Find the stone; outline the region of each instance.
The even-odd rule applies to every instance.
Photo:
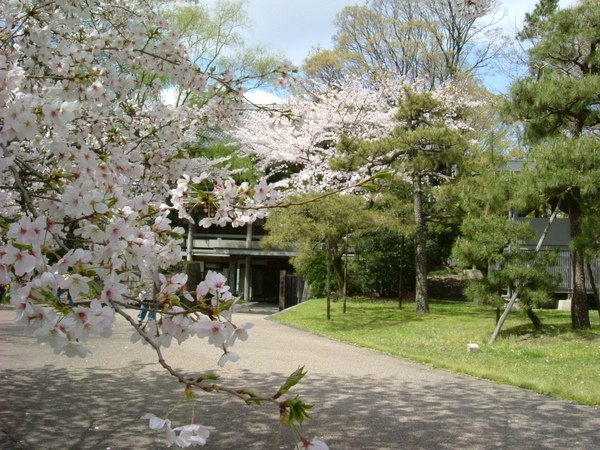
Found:
[[[568,311],[572,310],[571,309],[571,299],[568,299],[564,300],[559,300],[558,303],[557,310]]]
[[[476,343],[469,343],[467,346],[468,351],[471,352],[477,352],[481,350],[479,345]]]

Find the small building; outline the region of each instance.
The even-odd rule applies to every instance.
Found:
[[[298,288],[291,292],[288,285],[293,282],[297,286],[297,281],[290,277],[294,271],[289,261],[296,252],[281,250],[265,250],[259,244],[265,233],[262,222],[258,221],[253,224],[235,228],[231,226],[202,228],[195,225],[189,226],[187,240],[184,246],[184,258],[187,262],[187,269],[189,285],[194,286],[204,279],[209,270],[220,272],[228,279],[228,283],[234,295],[243,297],[246,301],[279,304],[281,309],[299,302],[303,294],[297,294]]]
[[[572,256],[569,246],[570,234],[570,224],[568,219],[564,218],[557,218],[553,222],[549,229],[544,241],[541,251],[558,251],[558,257],[557,264],[551,268],[551,273],[560,277],[559,284],[554,293],[570,295],[573,289]],[[534,251],[538,242],[549,222],[549,218],[527,218],[517,217],[516,220],[528,223],[535,232],[535,236],[530,240],[522,244],[524,249]],[[594,281],[598,284],[600,280],[600,266],[596,257],[590,259]],[[591,281],[586,269],[586,287],[589,294],[593,293]]]
[[[554,293],[557,294],[565,294],[570,298],[573,288],[572,253],[569,246],[570,238],[570,223],[568,218],[556,218],[550,227],[544,241],[541,251],[558,251],[558,260],[556,265],[550,269],[551,274],[559,276],[559,283]],[[523,244],[523,248],[534,251],[540,238],[544,232],[549,222],[549,217],[538,218],[521,217],[512,210],[509,214],[509,219],[516,220],[529,223],[535,232],[535,236],[530,240]],[[508,160],[505,170],[512,173],[517,173],[523,171],[525,161],[518,159]],[[597,287],[600,279],[600,265],[598,259],[594,257],[589,262],[592,270],[592,275]],[[588,294],[593,294],[592,284],[586,267],[586,286]]]

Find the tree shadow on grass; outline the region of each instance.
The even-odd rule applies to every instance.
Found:
[[[408,314],[404,311],[397,308],[392,305],[385,307],[361,309],[361,305],[353,304],[349,304],[346,314],[336,311],[332,313],[332,320],[325,322],[328,330],[338,332],[347,332],[355,330],[358,328],[371,329],[387,328],[413,322],[421,322],[427,319],[425,315],[413,313]],[[383,301],[378,302],[383,303]]]
[[[594,325],[591,330],[573,330],[570,324],[563,323],[556,323],[542,322],[542,330],[535,330],[532,324],[522,324],[504,328],[499,334],[500,338],[508,338],[512,336],[519,337],[558,337],[563,340],[578,341],[578,340],[593,341],[600,340],[600,328]]]
[[[312,420],[307,423],[307,434],[323,436],[332,449],[469,448],[593,448],[600,440],[597,410],[570,404],[521,390],[459,376],[449,383],[443,373],[422,369],[423,381],[402,379],[402,374],[376,383],[369,377],[346,378],[341,367],[339,377],[326,377],[311,373],[296,390],[307,401],[316,403]],[[4,370],[0,372],[2,405],[0,423],[22,446],[17,446],[5,436],[0,436],[0,448],[56,449],[162,449],[160,435],[147,429],[147,422],[138,418],[147,411],[161,415],[173,407],[176,397],[182,393],[182,386],[144,364],[135,364],[120,370],[107,370],[100,367],[72,370],[47,365],[33,370]],[[205,449],[239,449],[292,448],[287,429],[281,433],[281,441],[277,441],[277,409],[271,406],[249,407],[237,400],[215,394],[199,394],[196,410],[199,423],[217,427]],[[232,384],[252,386],[263,392],[270,392],[285,378],[285,374],[244,371]],[[175,423],[184,423],[185,407],[171,415]]]

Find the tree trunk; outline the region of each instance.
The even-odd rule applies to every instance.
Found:
[[[403,280],[404,258],[404,252],[405,248],[404,243],[404,236],[402,236],[401,239],[400,260],[399,267],[398,300],[398,305],[399,309],[402,309],[403,293]]]
[[[509,313],[518,297],[521,286],[517,283],[515,286],[509,302],[508,302],[502,315],[498,319],[498,314],[499,310],[497,310],[496,326],[488,345],[492,345],[495,341]],[[556,218],[560,209],[559,204],[557,204],[536,246],[535,251],[537,255],[539,253],[554,221]]]
[[[347,301],[348,279],[348,231],[346,234],[344,244],[344,259],[343,282],[343,314],[347,313]]]
[[[578,188],[572,188],[571,193],[572,197],[568,200],[570,226],[571,230],[571,243],[575,242],[575,246],[572,253],[573,290],[571,300],[571,307],[572,329],[587,329],[591,328],[589,317],[589,313],[585,281],[584,256],[576,240],[580,236],[581,230],[581,217],[580,192]]]
[[[327,320],[331,320],[331,255],[329,245],[327,245],[326,256],[326,316]]]
[[[590,260],[588,260],[587,263],[587,267],[588,275],[593,293],[593,295],[594,303],[597,309],[597,311],[600,317],[600,299],[595,281],[593,273],[593,269]]]
[[[333,274],[335,278],[337,286],[337,298],[341,298],[343,294],[344,280],[344,272],[343,259],[342,255],[336,255],[331,256],[332,260],[332,264]]]
[[[540,331],[542,328],[542,324],[539,318],[535,313],[532,308],[528,307],[525,311],[528,317],[531,321],[536,331]]]
[[[419,176],[413,175],[413,192],[414,214],[416,228],[415,235],[415,266],[416,276],[415,291],[416,313],[429,313],[427,286],[427,263],[426,240],[426,229],[423,214],[422,195],[423,197],[421,180]]]

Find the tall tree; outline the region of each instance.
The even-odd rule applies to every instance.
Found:
[[[502,53],[503,39],[496,28],[494,14],[488,14],[496,8],[491,1],[466,2],[449,0],[371,0],[362,5],[348,6],[339,13],[336,20],[336,26],[334,54],[329,51],[316,52],[307,59],[304,69],[308,75],[325,78],[338,77],[344,73],[353,73],[376,78],[380,73],[389,73],[408,78],[423,78],[433,85],[455,77],[459,73],[475,74],[489,66]],[[468,3],[477,3],[478,9],[469,9]]]
[[[336,163],[343,167],[350,168],[365,165],[369,167],[386,167],[394,177],[405,182],[409,187],[412,197],[414,225],[415,269],[416,274],[415,287],[416,309],[418,313],[429,313],[427,286],[427,231],[428,213],[433,194],[432,188],[440,185],[453,179],[469,145],[463,134],[464,120],[464,104],[451,102],[459,96],[452,88],[431,92],[417,92],[407,87],[401,95],[397,114],[395,118],[398,124],[391,136],[380,140],[360,141],[344,139],[338,147],[345,155]]]
[[[518,196],[522,185],[529,182],[525,173],[509,171],[509,161],[507,155],[502,153],[502,149],[492,145],[470,159],[467,170],[472,175],[464,178],[455,186],[464,216],[461,225],[461,236],[454,242],[453,253],[453,261],[460,267],[467,269],[479,269],[470,280],[465,293],[470,300],[494,305],[498,307],[503,306],[505,302],[501,295],[507,290],[511,293],[518,289],[519,301],[536,328],[541,328],[541,322],[532,310],[548,299],[549,294],[554,289],[556,282],[555,278],[549,274],[549,265],[554,262],[554,253],[550,251],[539,253],[523,249],[523,243],[534,238],[534,232],[525,220],[512,220],[520,202]]]
[[[178,5],[171,2],[160,2],[162,6],[161,14],[169,20],[173,27],[173,31],[186,46],[191,62],[209,76],[223,72],[231,79],[239,80],[244,89],[249,90],[267,85],[274,89],[282,79],[276,75],[289,66],[289,62],[284,56],[273,52],[261,45],[250,47],[245,44],[241,31],[250,27],[244,0],[218,0],[211,6],[196,2],[188,2]],[[206,99],[206,94],[190,96],[191,92],[175,90],[175,85],[171,84],[176,102],[181,105],[191,98],[197,100]]]
[[[513,118],[522,121],[525,126],[525,138],[532,146],[529,155],[531,163],[527,165],[532,182],[529,187],[539,193],[542,200],[550,198],[552,203],[557,204],[569,215],[571,234],[573,284],[571,317],[573,329],[590,328],[584,265],[585,240],[582,230],[587,222],[597,219],[593,213],[598,197],[598,178],[600,174],[600,159],[598,130],[600,126],[600,49],[600,10],[597,0],[585,0],[575,7],[553,12],[555,4],[550,1],[540,2],[532,15],[528,16],[522,38],[534,38],[529,54],[530,75],[512,85],[507,109]]]

